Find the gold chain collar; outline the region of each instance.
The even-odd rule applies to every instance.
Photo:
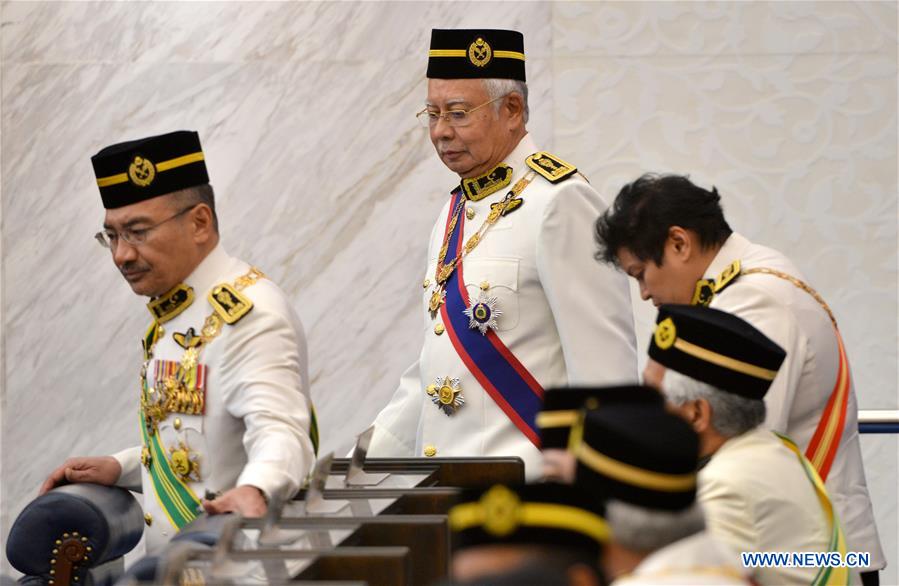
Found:
[[[443,244],[439,252],[435,276],[436,282],[429,304],[430,313],[435,314],[442,304],[445,296],[445,285],[455,269],[469,253],[473,251],[483,239],[489,228],[499,220],[510,207],[514,207],[515,198],[523,191],[536,175],[535,171],[529,171],[523,178],[519,180],[500,202],[491,206],[491,211],[476,233],[471,236],[465,244],[462,251],[446,265],[445,262],[449,240],[455,229],[463,208],[465,200],[461,198],[454,212],[444,238]]]

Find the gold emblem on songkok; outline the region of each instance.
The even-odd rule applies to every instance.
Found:
[[[489,490],[480,498],[480,503],[483,507],[484,519],[483,525],[486,532],[499,537],[505,536],[513,532],[519,526],[519,511],[520,499],[516,494],[506,487],[497,484]]]
[[[148,159],[140,156],[136,156],[129,166],[128,172],[128,176],[132,183],[140,187],[145,187],[150,185],[156,177],[156,170],[155,165]]]
[[[668,317],[658,324],[654,333],[654,339],[656,346],[663,350],[666,350],[674,344],[677,338],[676,329],[675,325],[672,319]]]
[[[479,37],[469,46],[468,53],[468,57],[471,63],[478,67],[483,67],[490,63],[493,56],[493,52],[491,46],[483,38]]]

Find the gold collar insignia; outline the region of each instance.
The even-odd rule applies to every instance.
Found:
[[[192,288],[182,283],[155,299],[151,300],[147,307],[157,323],[162,324],[174,318],[184,311],[190,306],[194,299],[194,293]]]
[[[715,295],[714,284],[714,279],[701,279],[696,282],[693,295],[690,304],[699,306],[708,307]]]
[[[504,188],[510,184],[512,176],[512,168],[505,164],[500,164],[488,173],[475,177],[462,180],[461,185],[466,198],[472,201],[478,201]]]
[[[732,283],[735,279],[741,275],[742,269],[740,260],[736,260],[730,264],[714,279],[701,279],[696,283],[693,297],[691,301],[691,305],[698,305],[708,307],[714,297]]]

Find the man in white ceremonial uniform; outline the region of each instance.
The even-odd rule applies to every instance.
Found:
[[[809,552],[815,554],[837,554],[843,560],[847,551],[840,523],[821,479],[793,441],[763,427],[766,405],[763,399],[784,360],[784,350],[743,319],[732,314],[701,306],[663,305],[659,309],[658,324],[651,341],[649,356],[664,369],[656,369],[652,382],[662,388],[668,402],[698,432],[703,466],[699,473],[699,500],[703,507],[709,531],[732,547],[735,552]],[[817,566],[772,565],[752,568],[754,580],[763,585],[805,585],[846,584],[850,579],[848,568],[824,564]]]
[[[591,218],[607,207],[603,200],[574,167],[536,147],[525,127],[528,117],[522,34],[512,31],[490,30],[433,30],[431,42],[427,106],[419,114],[443,163],[461,177],[461,185],[454,188],[433,229],[421,292],[424,341],[419,360],[403,374],[397,392],[376,419],[371,456],[519,456],[525,461],[527,477],[534,478],[541,473],[539,438],[534,421],[546,387],[619,382],[635,379],[636,358],[632,316],[626,280],[614,271],[592,265]]]
[[[691,183],[686,177],[647,175],[621,189],[614,205],[596,224],[602,259],[618,265],[639,282],[643,297],[656,303],[696,303],[734,313],[755,326],[785,350],[787,356],[765,399],[767,409],[766,426],[793,438],[821,475],[839,512],[850,550],[871,553],[871,566],[861,575],[866,584],[877,584],[879,570],[886,565],[867,488],[859,442],[856,399],[844,347],[832,315],[824,300],[808,286],[799,270],[781,252],[753,243],[731,230],[724,217],[717,190],[708,191]]]
[[[245,516],[260,516],[273,495],[287,499],[298,490],[312,466],[317,435],[308,388],[307,357],[303,328],[286,295],[259,270],[227,254],[219,241],[213,195],[197,133],[181,131],[107,147],[92,158],[106,212],[104,230],[96,235],[136,294],[148,296],[151,322],[142,342],[144,363],[140,370],[140,417],[135,413],[142,444],[107,457],[70,458],[47,478],[41,492],[66,482],[92,482],[144,491],[147,553],[157,553],[177,531],[201,513],[239,512]]]
[[[752,583],[737,556],[723,541],[708,532],[702,509],[696,500],[699,439],[689,425],[665,408],[664,400],[647,400],[651,392],[659,395],[657,390],[646,387],[610,387],[594,390],[597,407],[582,411],[571,430],[567,449],[575,461],[572,478],[563,478],[604,503],[610,536],[600,559],[601,568],[612,584],[748,585]]]

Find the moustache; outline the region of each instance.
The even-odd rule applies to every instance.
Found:
[[[463,152],[466,150],[462,147],[455,147],[448,143],[446,144],[437,144],[437,150],[440,155],[444,155],[447,151],[459,152]]]
[[[144,264],[141,264],[135,261],[129,261],[120,266],[119,270],[122,275],[127,277],[128,275],[143,272],[148,271],[150,267]]]

